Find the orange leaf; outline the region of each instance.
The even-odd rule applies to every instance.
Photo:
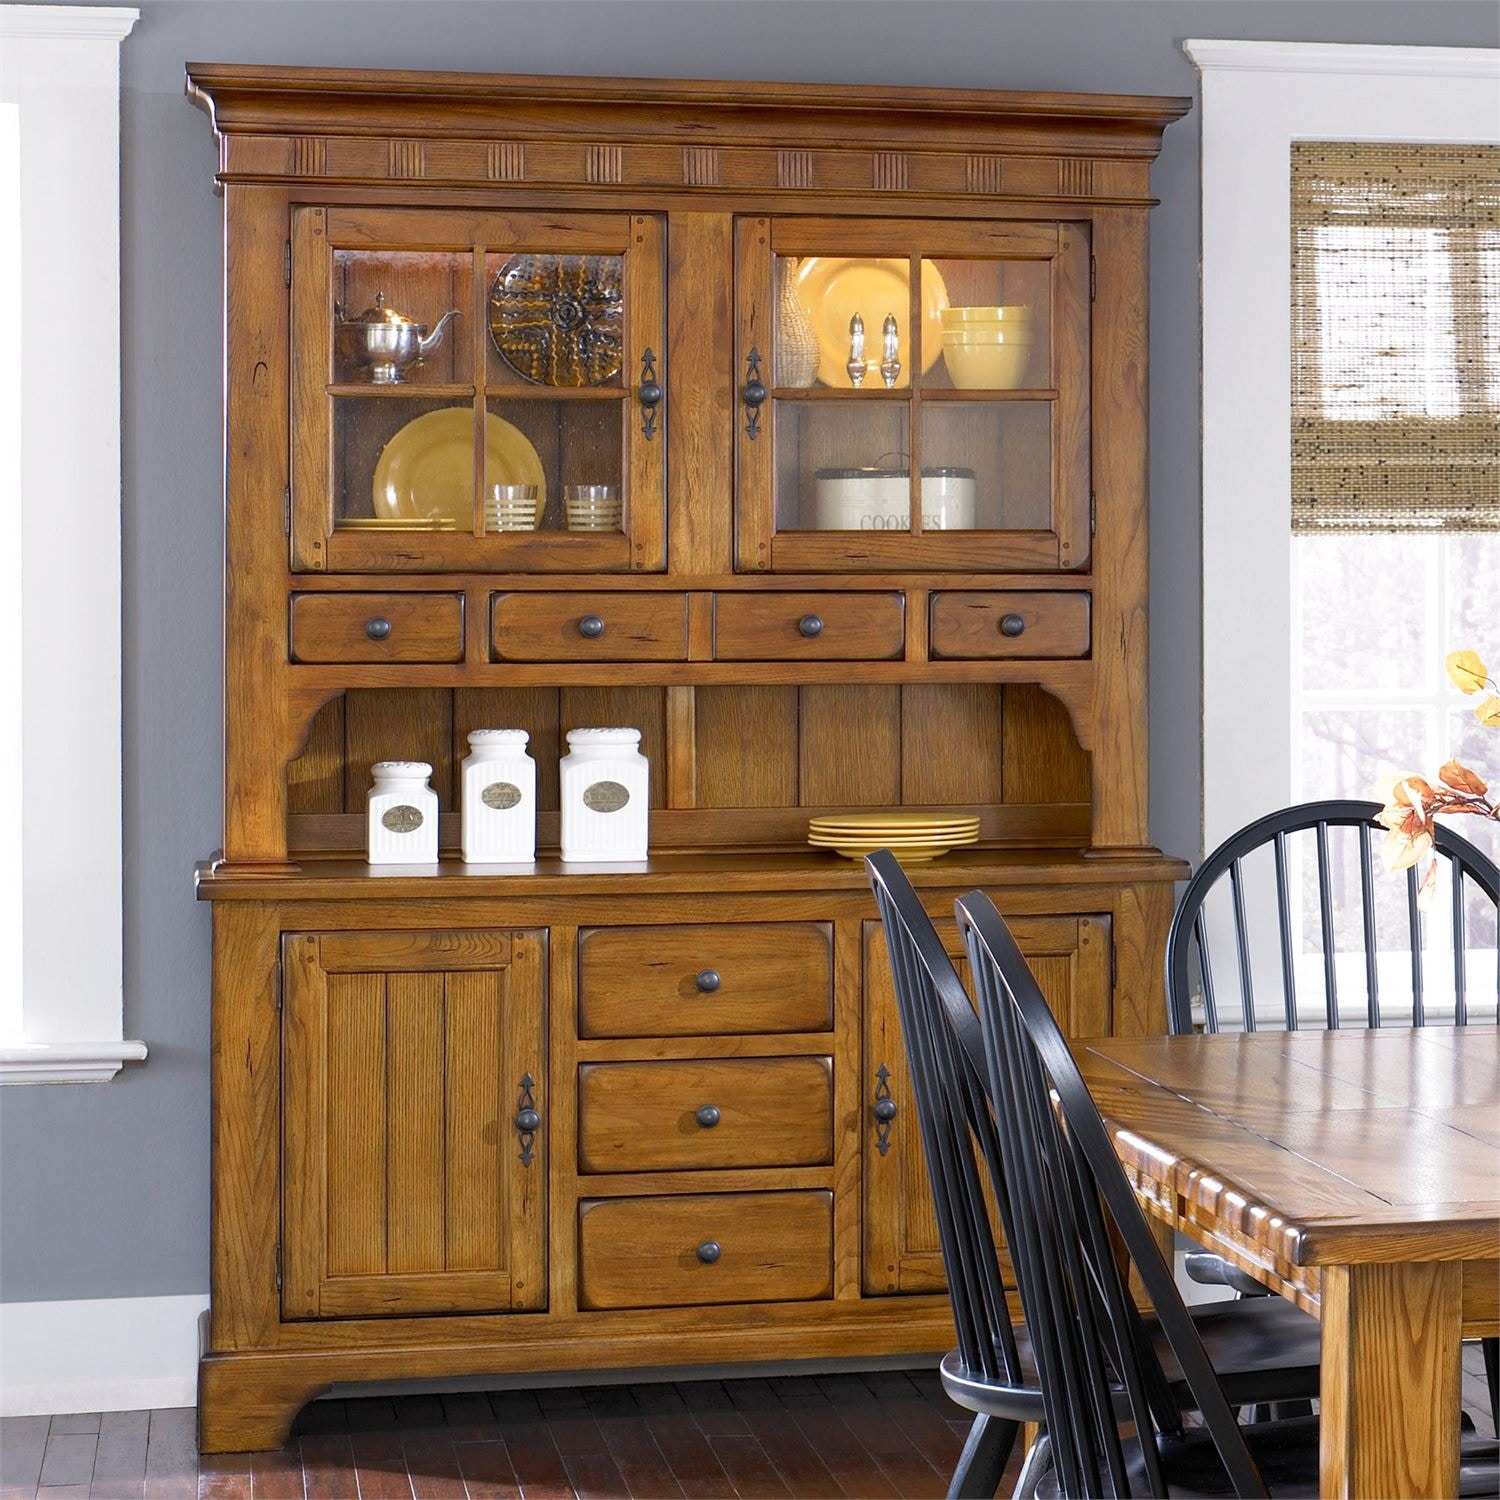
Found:
[[[1436,891],[1438,872],[1438,861],[1434,859],[1429,864],[1420,882],[1416,898],[1416,903],[1419,910],[1425,912],[1430,909]]]
[[[1413,835],[1401,829],[1393,829],[1388,832],[1384,845],[1385,864],[1388,871],[1394,872],[1415,864],[1431,850],[1433,843],[1432,835],[1424,831]]]
[[[1448,653],[1445,662],[1447,673],[1454,685],[1466,694],[1480,691],[1485,685],[1488,674],[1482,659],[1474,652],[1467,649]]]
[[[1455,760],[1450,760],[1441,767],[1439,773],[1440,779],[1449,786],[1459,791],[1476,796],[1483,796],[1487,790],[1487,784],[1476,774]]]

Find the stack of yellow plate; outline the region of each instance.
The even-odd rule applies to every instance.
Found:
[[[972,815],[882,810],[868,813],[849,813],[811,819],[808,840],[813,847],[830,849],[855,861],[878,849],[890,849],[903,864],[931,861],[953,848],[978,842],[979,819]]]

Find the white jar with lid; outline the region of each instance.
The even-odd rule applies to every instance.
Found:
[[[368,795],[368,859],[371,864],[435,864],[438,859],[439,835],[439,807],[437,795],[428,782],[433,767],[425,762],[386,761],[373,764],[374,785]]]
[[[647,860],[650,765],[639,749],[640,731],[627,728],[582,728],[567,732],[569,753],[560,764],[561,855],[564,862],[622,863]]]
[[[470,732],[467,737],[471,752],[461,766],[462,856],[467,863],[529,863],[535,860],[536,808],[536,764],[526,751],[530,733],[524,730],[483,729]]]

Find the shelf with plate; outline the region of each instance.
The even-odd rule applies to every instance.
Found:
[[[659,216],[468,214],[313,205],[294,209],[291,235],[295,402],[290,513],[292,566],[305,572],[652,571],[664,563],[663,316],[662,230]]]
[[[1147,842],[1145,262],[1150,162],[1185,101],[1123,97],[193,66],[189,91],[212,108],[227,212],[224,855],[198,883],[214,907],[213,1314],[198,1403],[203,1452],[275,1446],[300,1403],[332,1382],[942,1352],[952,1340],[895,1011],[859,854],[874,839],[918,856],[912,879],[938,919],[973,885],[996,890],[1070,1031],[1145,1032],[1161,1025],[1160,960],[1179,865]],[[632,726],[649,765],[650,859],[627,869],[561,864],[559,761],[570,730]],[[461,789],[470,731],[525,729],[536,765],[537,862],[525,871],[460,863]],[[362,862],[372,764],[424,760],[438,807],[439,862],[393,869]]]
[[[1089,226],[1065,221],[1013,222],[740,220],[736,244],[740,277],[761,294],[741,302],[737,344],[746,371],[740,395],[747,416],[736,439],[739,459],[738,559],[740,566],[775,571],[886,569],[902,558],[908,566],[1083,569],[1089,560],[1088,370],[1090,361]]]

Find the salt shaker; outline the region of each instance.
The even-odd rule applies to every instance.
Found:
[[[372,864],[435,864],[438,859],[439,831],[439,807],[437,795],[428,782],[433,767],[427,762],[386,761],[373,764],[374,784],[368,795],[368,861]]]
[[[535,860],[536,808],[536,764],[526,751],[530,733],[524,730],[484,729],[471,731],[467,737],[471,752],[461,765],[462,829],[462,857],[467,863],[529,863]]]
[[[627,728],[582,728],[567,732],[569,753],[560,764],[561,855],[564,862],[624,863],[647,860],[650,765],[639,749],[640,731]]]

